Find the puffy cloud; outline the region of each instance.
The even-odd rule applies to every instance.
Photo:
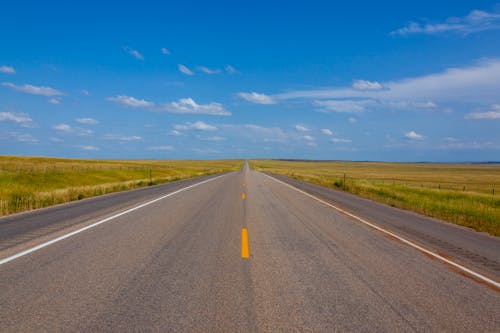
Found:
[[[135,108],[146,108],[153,107],[155,103],[147,101],[143,99],[137,99],[134,97],[123,95],[119,95],[112,97],[108,97],[107,100],[110,101],[130,107]]]
[[[405,133],[404,137],[410,140],[423,140],[425,137],[423,135],[419,134],[414,131],[410,131],[410,132]]]
[[[333,135],[333,132],[329,129],[321,129],[321,132],[326,135],[329,136]]]
[[[51,104],[57,105],[61,103],[61,100],[57,98],[52,98],[47,101]]]
[[[8,82],[4,82],[0,84],[2,85],[21,92],[34,95],[40,95],[49,97],[56,96],[62,96],[63,94],[62,92],[53,88],[49,87],[39,86],[35,86],[28,84],[23,85],[21,86]]]
[[[296,126],[295,124],[295,129],[300,132],[305,132],[310,130],[306,127],[302,125],[298,124]]]
[[[239,92],[241,93],[238,93],[238,98],[239,97],[250,102],[257,104],[261,104],[265,105],[276,104],[276,102],[271,96],[254,92],[247,93],[243,92]]]
[[[12,122],[19,125],[23,127],[32,127],[34,126],[32,118],[27,114],[23,113],[4,112],[0,112],[0,122],[4,121],[7,122]]]
[[[162,54],[166,55],[170,55],[171,53],[168,49],[163,47],[162,49],[161,47],[161,50]]]
[[[309,135],[304,135],[306,136],[302,136],[302,139],[306,141],[314,141],[315,139],[315,138]]]
[[[232,112],[230,112],[223,107],[222,104],[214,102],[206,104],[199,104],[195,102],[192,98],[182,98],[177,101],[162,105],[155,111],[164,112],[182,114],[205,114],[209,115],[230,116]]]
[[[182,64],[178,64],[178,68],[180,72],[186,75],[194,75],[194,72],[189,69],[189,68]]]
[[[14,68],[10,66],[9,66],[4,65],[0,66],[0,73],[9,74],[15,74],[16,72]]]
[[[78,136],[89,136],[95,133],[91,130],[78,127],[73,127],[67,124],[62,123],[57,125],[53,126],[53,129],[61,133],[72,134],[74,134]]]
[[[53,129],[58,130],[56,131],[66,132],[70,132],[72,128],[71,127],[70,125],[66,124],[59,124],[54,126],[53,125]]]
[[[348,122],[351,123],[356,123],[357,121],[357,119],[353,117],[349,117],[351,118],[348,118]]]

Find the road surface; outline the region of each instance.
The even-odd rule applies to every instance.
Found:
[[[316,332],[433,331],[500,332],[500,289],[493,284],[499,282],[500,239],[345,194],[278,177],[273,177],[250,170],[246,164],[242,171],[184,181],[91,199],[0,219],[0,327],[2,332],[125,332]],[[431,255],[413,246],[420,246],[439,257]],[[460,267],[467,269],[485,279],[466,273]],[[438,256],[459,265],[447,264]],[[375,224],[378,230],[362,221]]]

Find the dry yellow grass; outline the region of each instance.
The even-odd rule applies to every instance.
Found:
[[[194,161],[182,160],[85,160],[31,157],[18,157],[0,156],[0,216],[22,211],[34,209],[108,193],[177,180],[234,170],[241,168],[243,161],[235,160]]]
[[[279,174],[317,184],[323,186],[343,190],[396,207],[411,210],[450,222],[466,226],[500,236],[500,177],[500,165],[420,163],[386,163],[364,162],[319,162],[297,161],[263,160],[255,160],[250,162],[253,169]]]

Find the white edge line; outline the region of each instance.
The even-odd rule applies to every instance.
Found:
[[[175,191],[152,200],[134,207],[113,215],[94,223],[48,241],[15,254],[5,258],[0,259],[0,265],[2,265],[19,258],[39,250],[55,243],[73,236],[87,230],[95,227],[132,212],[174,195],[181,192],[217,179],[227,175],[225,174],[197,183],[193,184]]]
[[[295,187],[266,174],[262,172],[262,174],[271,179],[275,181],[291,188],[323,204],[341,212],[385,234],[389,235],[410,246],[452,266],[461,270],[495,287],[500,289],[500,283],[497,282],[487,277],[461,265],[442,256],[438,254],[428,250],[392,232],[387,230],[351,213],[325,201]]]

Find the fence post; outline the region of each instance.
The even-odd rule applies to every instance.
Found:
[[[346,182],[345,184],[346,180],[346,175],[344,172],[343,183],[343,187],[344,191],[346,187]]]

